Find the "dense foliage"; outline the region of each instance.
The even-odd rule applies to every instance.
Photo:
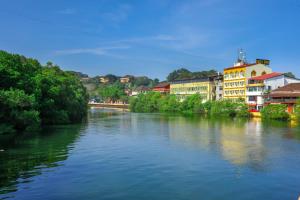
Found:
[[[134,112],[153,112],[172,113],[195,114],[199,114],[213,116],[224,116],[233,117],[237,116],[242,117],[249,117],[248,107],[246,103],[240,102],[234,102],[229,100],[215,101],[208,101],[203,103],[201,96],[198,94],[191,95],[186,97],[184,101],[180,102],[175,95],[162,95],[159,93],[154,92],[150,92],[146,94],[140,94],[135,98],[131,98],[130,103],[130,110]]]
[[[94,91],[93,95],[96,99],[98,97],[100,101],[105,102],[115,103],[116,101],[120,101],[127,102],[128,100],[128,98],[124,91],[124,85],[123,85],[119,83],[114,83],[116,84],[108,84],[99,86],[95,92]]]
[[[184,68],[179,68],[181,69],[175,70],[172,72],[167,76],[167,80],[170,82],[176,80],[184,79],[197,78],[206,78],[210,76],[216,75],[217,73],[218,72],[214,70],[204,71],[196,72],[192,72]]]
[[[289,114],[286,112],[287,108],[287,105],[283,104],[272,104],[265,106],[261,111],[262,119],[272,119],[281,120],[285,120],[289,118]]]
[[[295,114],[298,121],[300,122],[300,99],[298,99],[297,102],[295,109]]]
[[[77,77],[70,73],[60,70],[58,66],[54,66],[52,63],[48,62],[46,66],[42,66],[37,60],[26,58],[22,56],[8,53],[4,51],[0,51],[0,122],[1,132],[8,132],[14,130],[23,130],[35,127],[39,127],[40,124],[60,124],[78,122],[86,115],[88,96],[86,90]]]

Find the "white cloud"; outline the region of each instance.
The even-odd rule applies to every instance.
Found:
[[[104,56],[109,56],[118,57],[118,56],[113,54],[112,51],[115,50],[127,49],[131,47],[127,46],[108,46],[106,47],[89,48],[85,48],[71,49],[59,50],[55,51],[55,54],[58,55],[67,55],[84,54],[90,54]]]

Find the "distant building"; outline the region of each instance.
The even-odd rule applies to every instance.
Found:
[[[203,102],[210,100],[213,100],[213,83],[211,79],[212,78],[199,78],[195,79],[191,79],[181,80],[174,81],[170,83],[170,94],[174,94],[179,97],[180,100],[184,100],[187,96],[194,94],[200,94],[203,99]]]
[[[264,95],[267,93],[291,83],[300,83],[300,80],[295,78],[290,77],[283,73],[272,72],[274,73],[266,74],[261,76],[253,77],[248,79],[246,96],[248,96],[246,100],[250,107],[250,108],[254,109],[259,110],[263,107],[264,103]]]
[[[132,81],[133,77],[133,76],[126,75],[126,76],[120,78],[120,82],[123,83],[128,83]]]
[[[272,73],[272,69],[268,66],[269,62],[268,60],[257,59],[256,63],[250,64],[246,63],[243,61],[238,60],[238,62],[232,67],[231,67],[224,69],[224,73],[223,96],[226,99],[242,99],[246,100],[247,83],[247,79],[254,77]]]
[[[279,88],[272,91],[267,95],[266,96],[265,103],[266,105],[271,104],[286,104],[288,107],[288,112],[291,113],[293,112],[298,98],[300,98],[300,83],[292,83],[285,86]]]
[[[158,84],[151,90],[162,93],[163,94],[169,94],[170,92],[170,83],[166,82],[162,82]]]
[[[146,93],[150,91],[150,88],[145,86],[140,86],[135,89],[133,91],[132,89],[131,96],[136,96],[142,93]]]
[[[81,81],[85,83],[91,81],[93,79],[89,77],[83,77],[79,79],[81,80]]]
[[[103,76],[99,78],[99,81],[102,83],[107,83],[111,80],[107,77]]]

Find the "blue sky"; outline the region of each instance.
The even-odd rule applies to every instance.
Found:
[[[257,58],[270,58],[272,70],[282,72],[291,71],[300,77],[300,0],[192,0],[188,1],[178,0],[118,0],[42,0],[0,0],[0,49],[36,58],[44,64],[49,60],[59,65],[63,69],[79,71],[93,76],[111,73],[118,75],[132,74],[137,75],[145,75],[163,80],[169,72],[180,67],[184,67],[192,71],[207,70],[213,68],[220,71],[225,67],[231,66],[237,57],[237,49],[242,48],[247,52],[247,61],[253,61]]]

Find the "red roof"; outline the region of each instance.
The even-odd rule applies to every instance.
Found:
[[[300,83],[293,83],[289,84],[280,88],[274,90],[268,95],[271,97],[300,97]]]
[[[162,83],[158,83],[154,88],[165,88],[170,86],[170,83],[166,82],[160,82]]]
[[[253,64],[245,64],[238,66],[234,66],[223,69],[225,70],[233,69],[240,68],[249,67],[257,64],[255,63],[251,63]]]
[[[249,80],[264,80],[275,77],[276,77],[284,74],[282,73],[274,72],[272,73],[263,75],[250,78]]]

